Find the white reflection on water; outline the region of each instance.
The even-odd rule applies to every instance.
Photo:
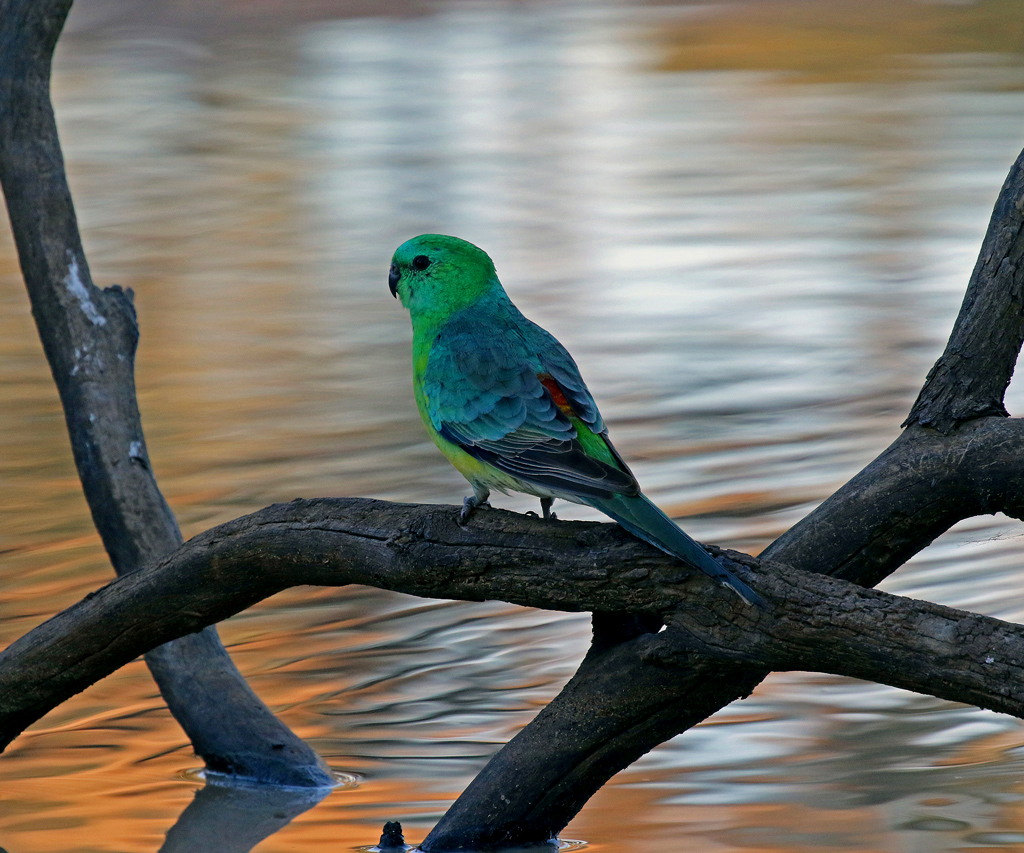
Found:
[[[56,78],[60,121],[94,277],[135,287],[142,323],[140,391],[151,453],[162,485],[189,533],[273,501],[320,494],[359,494],[399,500],[459,502],[466,485],[424,439],[410,396],[407,318],[385,290],[392,248],[420,231],[454,232],[487,248],[518,305],[567,343],[596,394],[618,445],[654,497],[701,539],[756,551],[804,514],[891,441],[954,317],[996,192],[1024,137],[1024,94],[995,87],[992,63],[934,61],[903,83],[786,86],[753,73],[659,73],[650,30],[669,12],[557,3],[451,5],[425,17],[344,21],[198,47],[186,41],[94,37],[65,43]],[[1018,723],[1009,719],[880,687],[816,675],[776,674],[754,694],[624,772],[566,832],[610,851],[672,840],[672,849],[950,849],[966,844],[1012,847],[1022,829]],[[290,591],[222,626],[233,653],[261,695],[338,767],[366,777],[359,789],[333,795],[258,848],[268,851],[372,842],[384,819],[399,818],[417,841],[490,754],[556,692],[586,648],[587,619],[489,604],[425,602],[362,589]],[[195,763],[137,663],[60,708],[0,761],[0,843],[17,851],[69,850],[69,832],[88,850],[153,850],[192,794],[176,775]],[[0,411],[0,535],[4,535],[2,621],[8,640],[105,580],[108,571],[76,487],[49,378],[40,364],[8,238],[3,235],[0,384],[11,405]],[[885,585],[890,589],[1009,618],[1020,618],[1020,524],[980,518],[959,526]],[[1011,388],[1010,410],[1021,412],[1022,392]],[[534,508],[526,498],[508,497],[506,507]]]

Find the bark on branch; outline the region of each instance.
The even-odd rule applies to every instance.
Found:
[[[54,705],[153,646],[203,628],[289,586],[362,584],[418,595],[477,601],[492,599],[555,610],[656,612],[668,623],[669,631],[640,637],[639,655],[661,667],[687,664],[692,653],[774,669],[809,669],[866,678],[1024,717],[1024,627],[855,586],[838,580],[736,555],[732,564],[773,605],[767,613],[744,605],[704,577],[607,523],[552,523],[495,510],[462,528],[453,508],[397,504],[363,499],[321,499],[274,506],[202,533],[155,566],[121,577],[17,641],[0,655],[0,743],[4,744]]]
[[[1019,157],[1008,174],[1000,193],[955,325],[944,352],[932,369],[904,425],[915,424],[932,427],[947,435],[962,422],[986,415],[1007,415],[1003,402],[1024,337],[1024,161]]]

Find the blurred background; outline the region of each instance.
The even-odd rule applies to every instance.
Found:
[[[425,230],[460,235],[489,251],[513,300],[573,351],[621,450],[650,495],[699,539],[757,553],[891,442],[953,323],[998,189],[1024,142],[1024,20],[1019,1],[791,0],[719,3],[204,0],[78,0],[57,52],[53,97],[94,281],[134,287],[142,330],[137,379],[149,450],[159,481],[187,535],[276,501],[331,494],[457,504],[468,487],[426,439],[412,401],[408,317],[386,290],[391,251]],[[1021,849],[1024,844],[1024,731],[1017,720],[896,690],[818,674],[775,673],[746,699],[650,754],[613,780],[563,833],[599,851],[940,851]],[[375,841],[385,819],[398,819],[418,842],[494,751],[558,691],[588,646],[589,618],[506,606],[426,601],[373,590],[295,588],[222,624],[224,641],[258,693],[337,770],[356,778],[255,848],[262,852],[345,850]],[[0,758],[0,844],[11,853],[155,852],[199,786],[196,758],[137,661],[47,715]],[[8,228],[0,236],[0,636],[4,645],[112,577],[74,473],[59,403],[39,346]],[[1014,620],[1024,617],[1023,525],[997,515],[960,524],[883,585],[886,589]],[[1012,414],[1024,410],[1019,381],[1007,400]],[[515,495],[496,503],[519,511],[536,507]],[[562,504],[561,517],[597,518]]]

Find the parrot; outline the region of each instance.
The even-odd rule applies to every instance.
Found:
[[[631,534],[706,574],[749,604],[764,608],[764,599],[712,557],[642,493],[637,480],[611,442],[596,403],[572,357],[554,336],[525,317],[506,294],[490,257],[474,244],[452,236],[426,233],[404,242],[394,253],[389,272],[389,290],[410,313],[413,332],[413,380],[416,405],[431,440],[471,485],[473,494],[465,498],[459,518],[463,525],[478,507],[486,506],[492,489],[525,493],[539,498],[544,519],[551,518],[550,507],[554,498],[589,506],[616,521]]]

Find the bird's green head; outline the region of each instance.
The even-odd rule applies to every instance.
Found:
[[[425,234],[411,239],[399,246],[393,256],[389,274],[389,286],[391,291],[411,313],[414,324],[419,320],[442,321],[455,312],[472,304],[485,295],[492,292],[503,293],[493,263],[487,254],[473,244],[455,237],[433,234]]]

